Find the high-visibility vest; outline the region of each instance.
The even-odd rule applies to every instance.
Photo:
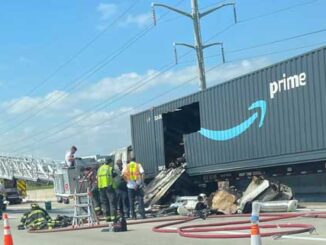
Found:
[[[126,176],[127,180],[130,181],[130,180],[135,181],[139,179],[140,177],[140,175],[139,164],[135,162],[131,162],[127,165]]]
[[[98,188],[106,188],[109,186],[113,186],[113,182],[112,171],[113,170],[111,166],[104,164],[99,168],[97,173],[98,183]]]

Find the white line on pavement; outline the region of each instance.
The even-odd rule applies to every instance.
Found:
[[[308,237],[292,236],[282,236],[279,238],[293,239],[297,240],[301,240],[316,241],[326,241],[326,238],[322,238]]]

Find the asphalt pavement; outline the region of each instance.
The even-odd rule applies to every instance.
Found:
[[[250,239],[197,239],[185,238],[173,233],[156,233],[152,231],[153,224],[147,224],[129,225],[127,232],[116,233],[108,232],[102,232],[101,229],[96,229],[77,231],[62,232],[39,234],[32,234],[25,231],[21,231],[16,228],[22,215],[29,207],[28,203],[19,205],[10,206],[8,209],[12,234],[15,245],[41,245],[45,244],[54,245],[71,245],[75,244],[82,245],[97,244],[136,245],[164,245],[182,244],[193,245],[203,244],[240,245],[250,244]],[[316,231],[312,234],[307,233],[283,237],[277,239],[269,237],[267,238],[262,238],[263,245],[313,245],[326,244],[326,219],[317,218],[291,218],[293,219],[281,220],[273,223],[298,223],[311,224],[316,227]],[[72,207],[61,204],[53,204],[53,209],[50,213],[52,217],[58,214],[65,215],[72,215]],[[201,224],[247,219],[245,218],[220,218],[214,219],[191,221],[195,224],[199,223]],[[317,211],[322,207],[317,205],[313,211]],[[1,232],[3,232],[3,224],[1,220]],[[170,229],[177,229],[173,225]],[[234,230],[235,233],[240,233]]]

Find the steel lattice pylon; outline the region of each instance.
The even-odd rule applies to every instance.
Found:
[[[38,159],[31,157],[22,157],[5,154],[0,154],[0,178],[3,179],[13,179],[13,178],[25,180],[35,181],[40,180],[49,181],[53,181],[54,177],[54,173],[56,169],[58,163],[52,160],[44,159]]]

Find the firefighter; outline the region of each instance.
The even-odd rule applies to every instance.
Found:
[[[129,209],[128,192],[127,183],[124,178],[123,175],[123,165],[122,160],[118,159],[116,163],[118,167],[118,175],[116,178],[116,182],[117,186],[116,190],[117,204],[117,208],[119,211],[119,215],[123,216],[128,219],[130,214]]]
[[[31,207],[31,211],[25,213],[21,219],[20,224],[17,229],[25,229],[25,228],[38,230],[41,229],[47,228],[51,228],[53,224],[53,222],[51,218],[47,212],[44,209],[40,208],[38,204],[32,202]]]
[[[94,167],[89,167],[84,171],[83,172],[83,176],[87,179],[88,185],[90,189],[91,193],[92,201],[96,215],[102,215],[101,204],[99,194],[97,179],[97,176],[98,166]]]
[[[144,195],[143,189],[144,174],[144,170],[141,164],[136,162],[134,157],[132,157],[131,160],[126,167],[123,172],[124,177],[127,182],[128,194],[130,209],[132,218],[136,220],[135,203],[135,199],[137,199],[139,206],[139,210],[140,214],[143,219],[146,218],[145,214],[143,197]]]
[[[113,170],[112,166],[109,164],[113,161],[109,158],[104,161],[104,162],[99,168],[97,172],[97,176],[98,188],[100,196],[102,210],[105,216],[106,221],[115,221],[116,217],[116,199],[115,190],[116,188],[114,178],[116,175]]]

